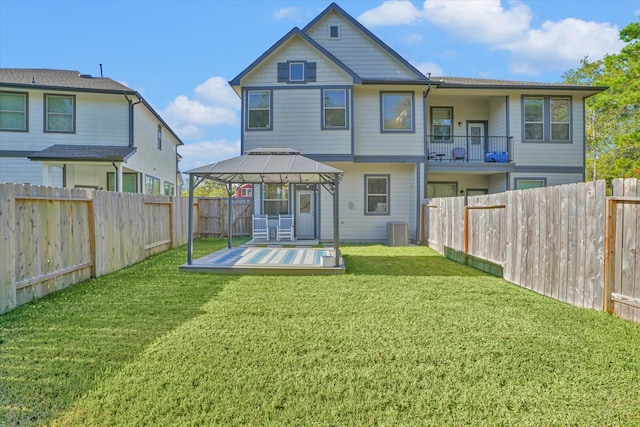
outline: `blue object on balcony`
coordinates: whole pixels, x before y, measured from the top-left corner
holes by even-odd
[[[489,151],[491,152],[487,152],[485,158],[485,162],[493,162],[506,163],[509,161],[508,158],[508,153],[506,152],[499,152]]]

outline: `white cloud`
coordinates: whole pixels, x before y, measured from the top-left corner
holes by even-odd
[[[422,9],[416,8],[409,0],[387,0],[378,7],[365,12],[358,17],[363,24],[372,26],[393,25],[411,25],[427,22],[466,42],[482,44],[493,50],[506,51],[512,55],[507,59],[512,72],[522,74],[538,74],[544,71],[560,71],[579,66],[579,60],[587,56],[592,60],[600,59],[607,53],[617,53],[624,45],[618,38],[619,29],[615,25],[571,18],[558,21],[547,21],[538,28],[531,28],[533,13],[530,7],[521,0],[424,0]],[[420,43],[420,39],[413,34],[403,39],[407,43]],[[426,48],[424,52],[434,52]]]
[[[358,17],[358,21],[367,26],[385,26],[416,23],[420,18],[420,12],[410,0],[386,0],[378,7],[365,12]]]
[[[273,12],[273,17],[280,20],[285,19],[290,19],[296,21],[300,19],[301,13],[301,9],[294,7],[289,7],[285,8],[281,8]]]
[[[569,18],[557,22],[547,21],[538,29],[530,29],[523,38],[498,47],[510,51],[513,56],[509,61],[509,66],[513,72],[525,74],[536,74],[544,69],[564,70],[579,66],[579,61],[586,56],[593,60],[602,58],[607,54],[617,53],[625,44],[618,39],[619,32],[618,28],[607,23],[589,22],[573,18]]]
[[[403,39],[403,42],[407,44],[414,44],[422,42],[424,38],[422,34],[418,32],[413,32],[406,34]]]
[[[425,19],[433,24],[443,28],[462,39],[486,44],[499,43],[512,38],[521,36],[529,27],[532,15],[531,9],[527,5],[517,1],[510,2],[510,9],[504,9],[500,0],[453,1],[446,0],[425,0],[423,10]]]
[[[194,97],[190,98],[185,95],[177,95],[160,114],[167,122],[180,138],[184,140],[203,138],[210,127],[223,125],[236,127],[239,123],[240,100],[222,77],[213,77],[194,88]]]
[[[217,140],[219,141],[205,141],[190,143],[183,145],[178,148],[179,154],[183,157],[180,160],[179,166],[181,171],[187,171],[205,165],[238,156],[240,155],[240,141]]]
[[[444,76],[443,69],[436,64],[432,62],[421,62],[423,63],[412,64],[427,77],[430,73],[432,77],[440,76]]]

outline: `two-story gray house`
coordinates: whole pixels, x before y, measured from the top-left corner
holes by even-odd
[[[229,83],[242,99],[242,152],[256,148],[292,147],[306,156],[344,171],[340,192],[340,235],[346,241],[384,241],[388,222],[407,222],[411,236],[416,236],[420,219],[420,204],[425,198],[493,193],[510,189],[578,182],[584,180],[584,99],[605,88],[536,83],[427,76],[423,74],[338,6],[333,3],[302,29],[294,28],[267,50]],[[296,222],[296,236],[330,240],[333,232],[331,195],[319,185],[274,184],[254,185],[255,212],[273,215],[288,213],[307,220]]]
[[[0,182],[26,183],[62,187],[90,188],[139,193],[177,195],[182,181],[178,172],[178,159],[177,146],[184,144],[159,115],[139,93],[109,78],[81,74],[77,71],[42,69],[16,69],[0,68]]]

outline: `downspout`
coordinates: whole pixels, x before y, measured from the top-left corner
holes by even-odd
[[[424,93],[423,100],[424,117],[423,122],[424,146],[424,159],[423,163],[424,167],[424,178],[421,180],[420,171],[420,164],[417,165],[416,176],[416,183],[418,188],[416,190],[417,201],[416,208],[416,220],[415,222],[416,226],[415,233],[416,241],[419,243],[422,239],[421,230],[422,232],[421,213],[422,208],[421,204],[421,200],[427,196],[427,181],[428,177],[427,168],[428,144],[429,144],[427,132],[427,113],[428,107],[427,98],[431,89],[430,72],[428,75],[429,80],[427,89]],[[420,187],[421,181],[424,186],[421,199],[420,194]]]
[[[133,107],[141,102],[140,98],[137,102],[134,102],[128,97],[126,93],[124,93],[124,97],[127,99],[129,107],[128,109],[129,123],[129,136],[128,147],[134,147],[134,111]]]
[[[116,166],[114,161],[111,162],[115,170],[114,175],[114,192],[118,192],[118,167]]]

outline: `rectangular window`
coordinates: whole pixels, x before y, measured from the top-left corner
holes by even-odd
[[[292,81],[298,82],[303,81],[305,81],[304,72],[304,63],[300,62],[293,62],[289,63],[289,80]]]
[[[524,98],[524,126],[525,140],[536,141],[540,141],[544,140],[544,98]]]
[[[162,150],[162,128],[159,124],[158,126],[157,135],[157,146],[158,150]]]
[[[571,142],[571,98],[567,97],[540,97],[524,97],[522,102],[523,104],[523,121],[524,141],[533,142]]]
[[[138,181],[136,173],[123,173],[123,182],[122,184],[123,192],[128,193],[138,193]],[[115,180],[115,174],[112,172],[107,172],[107,191],[116,191]]]
[[[451,142],[453,133],[453,108],[449,107],[433,107],[431,110],[432,132],[432,137],[433,141],[444,142]]]
[[[246,198],[252,197],[252,187],[244,187],[240,189],[240,197],[245,198]]]
[[[544,187],[546,186],[546,178],[515,178],[515,185],[517,190],[521,190],[528,189]]]
[[[323,128],[328,129],[335,129],[333,128],[345,129],[347,126],[346,89],[325,89],[323,92],[323,112],[324,116],[323,123]]]
[[[381,93],[381,110],[382,132],[412,132],[414,128],[413,111],[413,93]]]
[[[75,96],[57,95],[45,95],[45,132],[52,132],[75,133]]]
[[[365,192],[366,196],[365,207],[365,214],[372,215],[389,215],[390,211],[389,205],[390,193],[389,195],[390,185],[390,175],[365,175]]]
[[[453,197],[457,196],[457,182],[429,182],[427,185],[427,198]]]
[[[145,176],[145,194],[161,195],[160,188],[160,179],[152,176],[146,175]]]
[[[288,184],[263,184],[263,214],[272,215],[289,214],[289,189]]]
[[[570,103],[568,98],[550,98],[550,109],[551,131],[551,141],[570,141]]]
[[[248,92],[248,130],[267,130],[271,129],[271,92],[268,90],[256,90]]]
[[[27,93],[0,92],[0,131],[28,131]]]
[[[340,26],[336,25],[330,25],[329,28],[329,36],[328,38],[333,40],[340,39]]]
[[[175,196],[175,187],[173,183],[165,182],[164,185],[164,195],[169,196]]]

